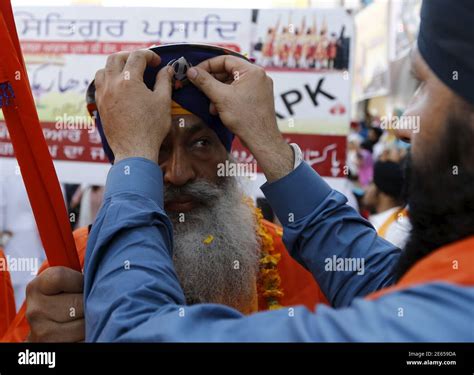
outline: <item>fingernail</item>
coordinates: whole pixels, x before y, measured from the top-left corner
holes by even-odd
[[[190,79],[195,79],[197,77],[198,73],[197,69],[196,69],[192,67],[188,70],[187,74]]]

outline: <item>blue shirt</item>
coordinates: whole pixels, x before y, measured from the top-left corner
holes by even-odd
[[[89,236],[85,264],[85,293],[86,341],[279,341],[308,341],[331,342],[356,341],[474,341],[474,289],[442,282],[426,283],[388,294],[373,301],[363,300],[365,295],[394,284],[393,268],[400,255],[400,250],[378,236],[372,226],[347,204],[344,196],[330,188],[317,173],[305,163],[280,180],[264,185],[262,189],[284,227],[284,242],[291,255],[312,273],[333,307],[320,305],[314,314],[302,306],[284,308],[246,316],[227,306],[212,304],[187,305],[172,263],[172,226],[163,209],[163,177],[158,165],[146,159],[130,158],[121,161],[112,167],[108,176],[103,204]],[[341,271],[337,265],[342,260],[359,261],[363,268],[346,267]]]

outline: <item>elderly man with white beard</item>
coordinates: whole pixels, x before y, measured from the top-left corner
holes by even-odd
[[[193,181],[182,188],[167,187],[165,191],[165,205],[174,199],[184,196],[190,197],[202,205],[186,214],[184,220],[180,221],[181,212],[167,211],[173,225],[174,244],[173,249],[173,262],[188,304],[203,303],[209,301],[220,303],[233,307],[245,313],[257,311],[257,281],[260,250],[260,240],[255,230],[256,225],[254,212],[245,200],[235,178],[227,178],[218,186],[204,180]]]
[[[207,116],[209,112],[209,105],[186,103],[194,112],[188,111],[174,100],[171,105],[171,127],[159,150],[158,162],[163,172],[164,192],[164,208],[172,224],[173,232],[173,264],[187,304],[218,303],[234,308],[244,314],[301,304],[311,309],[319,302],[328,302],[309,273],[290,257],[282,242],[281,228],[264,220],[249,198],[245,197],[238,176],[218,174],[219,166],[235,163],[230,153],[231,136],[223,126],[215,127]],[[24,318],[7,340],[22,341],[27,333],[30,341],[84,341],[84,322],[82,297],[83,279],[81,274],[70,269],[59,267],[53,267],[46,270],[30,284],[27,294],[27,322]],[[76,246],[82,265],[89,235],[90,227],[75,231]],[[163,60],[170,59],[165,50],[174,50],[192,57],[195,49],[203,49],[192,45],[158,47]],[[105,150],[110,160],[115,161],[116,157],[109,146],[99,119],[98,124]],[[94,89],[92,84],[87,96],[89,110],[96,116]],[[124,269],[133,269],[135,261],[124,259]],[[191,90],[191,100],[205,97],[202,93]],[[119,54],[109,58],[109,64],[125,55]],[[66,314],[72,306],[76,314],[72,317]],[[191,87],[185,86],[175,92],[187,92]],[[222,49],[215,49],[212,53],[227,51]],[[133,177],[133,168],[129,171]]]

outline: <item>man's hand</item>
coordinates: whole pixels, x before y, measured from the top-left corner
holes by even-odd
[[[83,303],[83,275],[77,271],[64,267],[50,267],[44,271],[29,283],[26,290],[26,316],[31,328],[30,335],[27,341],[36,342],[79,342],[84,341],[85,335],[85,325]]]
[[[226,127],[240,138],[247,146],[256,158],[269,181],[275,180],[284,176],[293,170],[294,158],[293,151],[283,138],[277,127],[274,103],[273,84],[271,78],[267,76],[264,69],[235,56],[226,55],[213,58],[205,61],[195,67],[188,70],[187,75],[191,82],[204,92],[211,101],[211,112],[218,114]]]
[[[143,74],[147,65],[158,66],[161,60],[159,56],[150,50],[139,50],[132,52],[120,52],[109,56],[105,68],[98,71],[95,77],[96,92],[95,97],[106,136],[117,162],[128,157],[143,157],[158,162],[159,149],[171,126],[171,84],[172,70],[168,67],[161,69],[157,75],[154,91],[149,90],[143,82]]]

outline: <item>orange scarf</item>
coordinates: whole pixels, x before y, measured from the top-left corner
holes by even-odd
[[[377,231],[378,235],[381,237],[385,238],[388,230],[392,223],[393,223],[397,220],[399,220],[404,217],[408,217],[408,210],[407,208],[403,208],[399,210],[398,210],[391,215],[390,216],[380,227]]]
[[[429,254],[417,262],[399,281],[396,285],[373,293],[365,298],[371,300],[376,299],[387,294],[395,292],[418,285],[439,281],[451,283],[464,286],[474,286],[474,235],[443,247]]]

